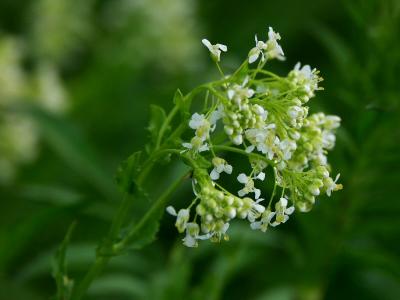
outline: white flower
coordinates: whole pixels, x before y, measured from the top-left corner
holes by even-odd
[[[220,173],[224,172],[228,174],[231,174],[233,169],[231,165],[230,165],[223,159],[218,157],[214,157],[212,160],[213,166],[214,164],[214,169],[211,171],[210,176],[212,180],[216,180],[219,179],[220,175]]]
[[[284,223],[289,219],[289,215],[291,215],[294,211],[295,210],[294,206],[287,208],[288,202],[289,201],[285,198],[283,197],[276,203],[275,207],[276,211],[276,216],[275,220],[271,225],[275,227],[276,226],[282,223]]]
[[[294,141],[287,139],[285,139],[279,143],[279,147],[282,152],[282,157],[284,160],[288,160],[291,158],[293,151],[295,151],[297,147],[296,143]]]
[[[262,41],[258,41],[257,35],[255,35],[255,38],[256,46],[250,50],[249,55],[249,62],[250,64],[256,61],[260,55],[261,53],[261,61],[263,62],[265,59],[264,52],[267,48],[267,47],[266,43]]]
[[[318,82],[321,80],[318,75],[317,76],[318,72],[316,69],[310,69],[312,68],[308,65],[304,65],[302,68],[300,62],[298,62],[295,66],[293,72],[295,79],[294,79],[296,84],[302,85],[303,89],[308,95],[310,97],[314,96],[314,91],[318,89]]]
[[[334,146],[336,141],[336,137],[335,134],[330,131],[326,130],[323,130],[322,133],[322,146],[327,149],[332,149]]]
[[[301,63],[299,62],[297,62],[294,68],[295,72],[296,71],[302,76],[306,79],[310,79],[309,80],[313,79],[313,75],[312,70],[310,66],[311,65],[303,65],[303,67],[301,67]]]
[[[335,129],[339,127],[340,127],[341,118],[337,116],[333,115],[329,115],[325,116],[325,125],[324,123],[325,128],[330,130]]]
[[[210,115],[211,132],[212,131],[214,131],[216,127],[216,123],[217,123],[219,119],[223,118],[224,114],[224,109],[223,105],[219,105],[216,111],[215,109]]]
[[[186,143],[182,143],[182,146],[188,149],[188,150],[192,150],[199,153],[201,152],[208,151],[209,149],[208,144],[203,142],[205,141],[201,138],[197,136],[196,136],[194,137],[193,137],[190,143],[184,142]]]
[[[208,48],[214,60],[216,60],[218,63],[220,60],[221,51],[226,52],[227,52],[227,46],[222,44],[218,44],[213,45],[206,39],[202,39],[202,43]]]
[[[279,45],[277,41],[281,39],[280,34],[273,31],[272,27],[269,27],[268,38],[268,40],[266,44],[267,46],[266,52],[267,58],[271,59],[276,58],[279,60],[285,60],[284,53],[281,46]]]
[[[243,142],[243,136],[239,134],[235,136],[234,136],[232,140],[235,145],[241,145]]]
[[[252,203],[251,207],[252,208],[248,211],[247,218],[251,223],[255,222],[256,219],[260,217],[261,214],[265,211],[265,207],[258,203],[264,200],[264,199],[261,199],[261,198],[256,201]]]
[[[205,125],[205,123],[209,123],[203,114],[194,113],[192,116],[190,121],[189,122],[189,127],[196,130],[197,129],[200,127]]]
[[[189,122],[189,127],[195,130],[196,130],[196,135],[204,141],[205,140],[209,137],[211,126],[210,122],[205,117],[203,114],[194,113],[192,116],[191,120]]]
[[[252,97],[254,94],[255,93],[254,90],[246,87],[243,84],[241,85],[236,84],[234,85],[228,89],[227,93],[229,101],[230,100],[234,100],[235,102],[239,107],[241,110],[241,103],[243,99],[247,99]]]
[[[329,196],[331,196],[332,191],[336,191],[342,189],[342,185],[336,183],[340,177],[340,174],[338,174],[335,179],[334,181],[329,177],[324,179],[324,184],[326,187],[326,194]]]
[[[245,185],[244,188],[238,191],[238,195],[241,197],[250,193],[254,193],[255,195],[255,199],[257,199],[260,197],[261,193],[260,189],[255,188],[253,179],[258,179],[263,181],[265,178],[265,173],[261,172],[257,175],[257,177],[252,178],[242,173],[237,177],[237,180],[241,183]]]
[[[173,216],[176,216],[176,221],[175,225],[180,233],[184,232],[187,226],[187,223],[189,219],[189,209],[180,209],[177,213],[174,207],[170,206],[169,205],[166,209],[167,212]]]
[[[268,209],[263,212],[262,217],[260,221],[251,223],[251,227],[253,230],[258,229],[259,229],[263,232],[266,232],[268,228],[269,225],[271,225],[271,221],[272,219],[276,214],[277,213],[273,212],[269,209]]]
[[[260,129],[255,128],[249,129],[245,132],[247,140],[249,140],[252,145],[247,148],[245,152],[252,152],[256,147],[258,151],[266,155],[268,159],[272,160],[274,156],[275,152],[275,148],[279,143],[279,138],[275,134],[275,124],[270,124]]]
[[[188,247],[197,247],[198,245],[197,239],[198,240],[204,240],[209,238],[209,235],[199,235],[200,229],[199,225],[196,223],[187,223],[186,230],[186,234],[184,239],[182,240],[184,245]]]
[[[302,108],[298,106],[291,106],[290,108],[289,106],[288,115],[293,119],[297,119],[297,117],[301,114],[302,110]]]
[[[261,117],[264,122],[266,120],[268,115],[268,111],[267,111],[261,106],[257,104],[256,104],[252,106],[252,110],[257,114]]]
[[[259,41],[255,35],[256,46],[250,50],[248,59],[250,64],[256,61],[261,54],[261,62],[265,62],[265,59],[272,59],[276,58],[279,60],[285,60],[283,49],[282,48],[277,41],[281,39],[280,34],[273,31],[272,27],[269,27],[268,38],[267,42]]]
[[[219,221],[217,222],[216,222],[214,230],[213,230],[209,233],[205,235],[204,235],[203,239],[208,239],[209,237],[212,241],[217,242],[218,242],[223,238],[225,239],[223,240],[228,240],[229,238],[227,234],[226,233],[228,229],[230,224],[228,223],[224,223],[223,221]]]
[[[265,207],[259,203],[265,199],[260,198],[255,201],[248,197],[246,197],[242,199],[242,203],[241,207],[237,209],[237,213],[238,217],[243,219],[247,218],[250,223],[254,223],[256,219],[260,217],[263,212],[265,211]]]

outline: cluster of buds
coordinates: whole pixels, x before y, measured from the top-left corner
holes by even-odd
[[[337,183],[339,175],[333,179],[330,175],[330,168],[327,158],[328,151],[333,149],[335,142],[335,131],[340,125],[340,118],[336,116],[328,116],[321,113],[308,115],[309,108],[306,104],[319,88],[318,83],[322,80],[318,75],[318,71],[307,65],[302,67],[298,63],[287,77],[280,77],[263,69],[266,62],[272,59],[284,60],[283,51],[278,42],[281,36],[269,27],[268,38],[266,42],[259,41],[256,36],[256,46],[250,50],[248,58],[234,74],[225,76],[220,80],[205,86],[207,99],[203,113],[193,113],[188,125],[196,133],[189,143],[183,141],[181,153],[193,168],[193,191],[196,197],[188,207],[177,212],[170,206],[166,211],[177,217],[176,226],[181,233],[185,232],[184,245],[195,248],[200,240],[210,239],[215,242],[228,239],[227,230],[232,219],[245,219],[250,223],[250,227],[265,232],[269,226],[275,227],[288,221],[289,217],[296,209],[302,212],[310,211],[315,202],[316,197],[323,193],[329,195],[343,187]],[[250,172],[237,174],[237,181],[244,186],[235,193],[229,191],[217,182],[221,176],[228,176],[234,173],[234,168],[224,159],[216,155],[217,150],[236,152],[248,157],[250,164]],[[264,202],[263,191],[258,185],[266,180],[265,170],[269,167],[273,169],[273,190],[268,203]],[[223,74],[219,64],[222,52],[226,52],[226,46],[221,44],[212,45],[208,40],[203,40],[203,44],[208,48],[219,70]],[[248,65],[261,58],[256,69],[249,69]],[[217,130],[218,121],[222,119],[223,131]],[[211,161],[212,170],[204,165],[204,161]],[[210,93],[212,98],[211,104],[207,104]],[[276,192],[280,192],[281,196],[275,200]],[[200,158],[203,163],[197,163]]]
[[[241,85],[235,84],[228,88],[227,95],[228,100],[223,107],[224,117],[223,115],[224,131],[235,145],[241,145],[243,142],[243,135],[246,128],[259,128],[263,126],[268,114],[261,105],[250,103],[250,99],[255,93],[253,89],[246,87],[248,81],[248,77]]]
[[[311,166],[326,166],[328,163],[327,156],[328,150],[333,149],[336,140],[335,131],[340,125],[340,118],[332,115],[326,115],[322,113],[316,113],[318,114],[313,114],[304,120],[304,125],[300,130],[300,137],[297,142],[298,149],[294,154],[294,156],[290,163],[291,168],[297,170],[303,170]]]
[[[241,197],[236,196],[226,191],[218,189],[215,183],[209,180],[207,175],[200,171],[194,174],[194,184],[193,188],[196,198],[192,204],[199,202],[195,207],[195,216],[193,222],[189,222],[190,216],[190,208],[186,209],[182,209],[177,212],[172,206],[167,207],[167,212],[176,217],[176,221],[175,225],[180,233],[187,232],[184,240],[184,244],[189,247],[196,247],[198,243],[197,240],[202,240],[209,239],[214,242],[218,242],[229,239],[227,232],[231,220],[237,218],[246,219],[252,224],[259,218],[265,210],[265,207],[258,203],[264,200],[262,199],[254,200],[249,197],[242,197],[252,191],[243,192]],[[200,226],[194,221],[200,217]],[[200,236],[200,229],[202,233]]]

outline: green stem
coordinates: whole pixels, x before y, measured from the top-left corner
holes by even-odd
[[[225,77],[224,73],[221,68],[219,63],[217,61],[215,62],[217,67],[217,68],[219,72],[223,79]]]
[[[226,151],[240,154],[245,156],[250,157],[256,158],[262,160],[266,162],[270,165],[275,166],[275,164],[274,162],[259,154],[253,153],[249,153],[242,149],[229,146],[219,145],[217,146],[213,146],[213,149],[217,151]]]
[[[277,178],[276,174],[276,170],[277,169],[273,168],[274,174],[274,184],[273,191],[270,198],[268,205],[268,208],[270,208],[274,197],[275,197],[277,184],[276,181],[277,180],[276,176]]]
[[[111,258],[111,256],[103,256],[97,255],[95,261],[90,268],[85,276],[79,284],[76,289],[73,290],[73,292],[71,296],[71,300],[78,300],[82,298],[83,297],[90,286],[93,280],[100,274]]]

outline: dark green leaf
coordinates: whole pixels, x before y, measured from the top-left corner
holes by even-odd
[[[133,227],[128,235],[127,239],[127,243],[130,247],[135,249],[139,249],[150,243],[154,240],[157,233],[159,229],[159,223],[164,211],[167,202],[169,198],[182,182],[183,180],[187,178],[187,172],[181,178],[170,184],[168,189],[160,196],[147,212],[140,222]]]
[[[136,191],[140,190],[140,188],[136,182],[136,178],[139,173],[141,169],[141,160],[142,152],[138,151],[131,155],[124,161],[122,162],[117,171],[116,176],[116,181],[121,191],[125,193],[132,194]]]
[[[160,134],[167,135],[170,130],[169,126],[163,130],[165,131],[161,133],[161,129],[167,117],[165,112],[163,108],[159,106],[155,105],[151,105],[150,108],[150,119],[148,128],[147,128],[150,133],[150,143],[151,144],[147,145],[146,150],[150,153],[152,152],[154,148],[157,144],[157,141],[163,138],[159,136]]]
[[[189,118],[190,117],[190,113],[189,108],[190,110],[191,99],[185,99],[185,98],[179,89],[177,89],[174,96],[173,103],[178,106],[181,114],[182,122],[183,122]]]

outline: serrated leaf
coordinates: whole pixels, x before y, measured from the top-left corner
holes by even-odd
[[[190,112],[189,110],[191,102],[191,99],[185,99],[185,98],[179,89],[177,89],[174,96],[173,103],[178,106],[180,111],[182,120],[183,122],[189,118],[190,116]]]
[[[52,274],[56,281],[57,288],[57,292],[56,299],[61,300],[66,300],[70,298],[71,293],[73,285],[73,281],[68,278],[67,269],[66,256],[66,252],[71,236],[76,225],[76,222],[73,222],[68,229],[67,233],[65,237],[57,251],[54,258],[52,268]]]
[[[133,194],[137,191],[142,189],[136,184],[136,178],[139,173],[141,169],[141,160],[142,152],[138,151],[131,155],[124,161],[120,165],[117,171],[115,179],[120,189],[123,193]]]

